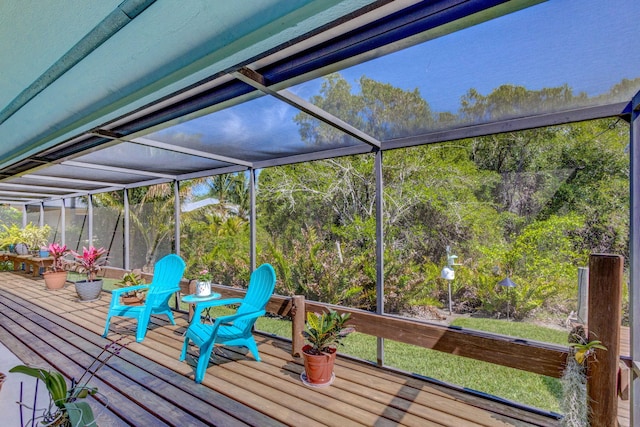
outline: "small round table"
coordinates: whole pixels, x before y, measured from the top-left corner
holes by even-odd
[[[200,302],[210,301],[221,298],[221,294],[217,293],[211,293],[210,295],[202,297],[195,294],[190,294],[185,296],[181,298],[181,301],[188,304],[196,304]],[[205,308],[206,316],[205,316],[212,324],[213,322],[212,318],[210,315],[210,311],[212,307]],[[193,320],[190,317],[189,321]]]

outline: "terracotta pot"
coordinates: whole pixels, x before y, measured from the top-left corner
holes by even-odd
[[[310,345],[306,345],[302,348],[305,370],[305,374],[302,380],[312,385],[320,386],[331,384],[334,378],[333,371],[336,355],[335,351],[328,353],[324,353],[320,355],[308,354],[306,351],[312,347]]]
[[[81,302],[82,301],[90,301],[97,300],[101,294],[102,288],[102,280],[86,281],[79,281],[75,283],[76,291]]]
[[[44,280],[46,289],[52,290],[56,290],[63,289],[65,285],[67,277],[67,271],[57,271],[55,272],[47,272],[43,273]]]
[[[143,303],[143,299],[137,296],[122,296],[121,299],[123,304],[128,305],[135,305]]]

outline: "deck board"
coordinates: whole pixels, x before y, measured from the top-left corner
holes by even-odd
[[[203,383],[199,385],[193,381],[196,349],[190,348],[186,364],[178,360],[187,319],[186,314],[177,314],[175,326],[169,324],[164,316],[155,317],[144,341],[135,343],[135,321],[114,317],[108,340],[101,337],[111,294],[104,293],[99,301],[79,304],[72,284],[60,291],[46,291],[42,279],[34,280],[25,274],[2,272],[0,276],[0,340],[20,357],[31,363],[51,365],[69,377],[78,376],[109,341],[117,337],[119,332],[131,341],[119,356],[112,358],[91,382],[109,399],[109,408],[102,408],[99,400],[91,400],[92,407],[97,408],[105,425],[158,425],[353,426],[362,425],[369,426],[554,426],[559,424],[557,420],[496,401],[367,364],[339,357],[336,366],[336,380],[330,388],[308,388],[301,383],[302,361],[290,355],[290,343],[257,335],[262,362],[258,363],[240,349],[223,347],[212,359]]]

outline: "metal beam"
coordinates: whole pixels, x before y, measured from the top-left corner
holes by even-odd
[[[367,145],[358,145],[360,146],[343,147],[321,151],[283,157],[278,157],[280,158],[255,162],[255,168],[257,169],[291,164],[315,161],[354,155],[357,155],[374,152],[375,148]]]
[[[102,129],[98,129],[91,132],[92,135],[111,139],[120,142],[126,142],[160,149],[178,153],[191,155],[212,160],[222,161],[222,162],[241,165],[248,167],[252,166],[251,162],[246,161],[239,159],[198,150],[188,148],[143,137],[138,137],[131,139],[127,138],[109,130]]]
[[[123,188],[125,184],[99,181],[85,180],[81,179],[58,177],[46,175],[25,174],[21,177],[25,178],[50,181],[72,183],[77,184],[92,185],[98,187],[110,186]],[[80,190],[83,191],[88,191],[86,190]]]
[[[581,108],[520,118],[503,120],[495,122],[467,126],[459,128],[432,132],[408,137],[384,141],[383,146],[384,150],[401,148],[448,141],[512,132],[584,121],[588,120],[619,116],[624,114],[624,110],[628,103],[622,102],[603,106]]]
[[[190,173],[180,175],[176,178],[181,181],[184,180],[193,179],[214,176],[222,174],[232,173],[243,172],[247,170],[247,168],[239,165],[230,166],[221,168],[212,169]]]
[[[268,87],[265,83],[264,77],[255,71],[245,67],[232,74],[233,76],[257,89],[278,99],[349,135],[376,148],[381,148],[381,142],[324,110],[287,90],[276,91]]]
[[[47,197],[56,196],[48,193],[41,193],[26,191],[25,192],[17,191],[1,190],[0,188],[0,196],[4,195],[21,197],[28,198],[32,198],[27,196],[43,197]]]
[[[252,167],[252,162],[246,161],[239,159],[215,154],[199,150],[192,149],[184,147],[180,147],[175,145],[140,137],[129,141],[128,142],[161,149],[178,153],[186,154],[208,159],[220,161],[227,163],[240,165],[248,167]]]
[[[68,160],[61,163],[63,165],[73,166],[97,170],[101,170],[105,171],[114,172],[124,173],[136,175],[156,177],[158,178],[175,179],[175,175],[165,174],[137,169],[124,168],[102,165],[91,163],[81,162]]]
[[[30,190],[43,191],[68,192],[77,192],[84,191],[81,189],[72,188],[64,187],[55,187],[35,185],[25,184],[15,184],[8,182],[0,182],[0,188],[20,188]],[[55,193],[50,195],[55,196]]]
[[[19,206],[41,201],[38,199],[28,199],[24,200],[12,199],[0,199],[0,203],[4,204],[17,205],[21,205]]]

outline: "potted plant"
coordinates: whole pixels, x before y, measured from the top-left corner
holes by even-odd
[[[61,245],[57,243],[51,243],[48,248],[50,254],[53,258],[53,263],[43,274],[45,285],[48,290],[55,290],[62,289],[66,283],[67,277],[67,272],[65,266],[65,262],[63,259],[64,255],[69,252],[66,245]]]
[[[333,310],[320,314],[311,312],[307,313],[307,320],[305,329],[302,334],[307,344],[302,348],[305,370],[300,379],[306,384],[313,386],[321,386],[330,385],[335,377],[333,370],[338,345],[342,345],[341,340],[356,329],[352,327],[345,327],[345,323],[350,317],[349,313],[340,314]]]
[[[97,248],[90,246],[89,248],[83,247],[82,253],[77,252],[72,250],[71,253],[74,257],[78,266],[78,272],[86,274],[87,279],[82,281],[77,281],[75,285],[78,296],[81,301],[92,301],[98,299],[102,290],[102,280],[96,280],[96,275],[106,263],[106,255],[107,251],[103,248]]]
[[[8,226],[6,224],[2,224],[3,230],[0,234],[0,247],[8,249],[11,253],[16,251],[16,245],[23,242],[23,236],[22,229],[15,224]]]
[[[139,304],[144,301],[146,289],[139,289],[135,290],[129,291],[122,293],[121,298],[122,303],[126,305],[130,305]],[[135,272],[130,272],[125,274],[120,282],[116,283],[116,285],[123,287],[137,286],[145,283],[143,279]]]
[[[211,295],[211,287],[212,275],[210,271],[206,268],[199,271],[198,277],[196,282],[196,295],[199,297],[205,297]]]
[[[32,252],[34,256],[39,256],[39,252],[41,247],[47,245],[48,240],[51,229],[50,225],[45,225],[41,227],[30,223],[22,230],[22,235],[23,241]]]
[[[22,365],[18,365],[10,369],[9,373],[21,373],[35,378],[39,381],[43,381],[49,393],[49,405],[37,418],[35,408],[32,412],[31,420],[24,425],[35,426],[38,419],[42,425],[67,427],[76,426],[95,426],[96,422],[92,409],[89,404],[81,399],[98,394],[98,388],[88,386],[89,382],[101,367],[105,365],[111,357],[118,355],[127,344],[121,344],[122,338],[107,345],[77,381],[73,378],[71,382],[71,387],[68,387],[64,376],[58,371]],[[20,419],[23,419],[22,412],[23,402],[18,402],[20,406]],[[105,353],[109,354],[103,357]]]

